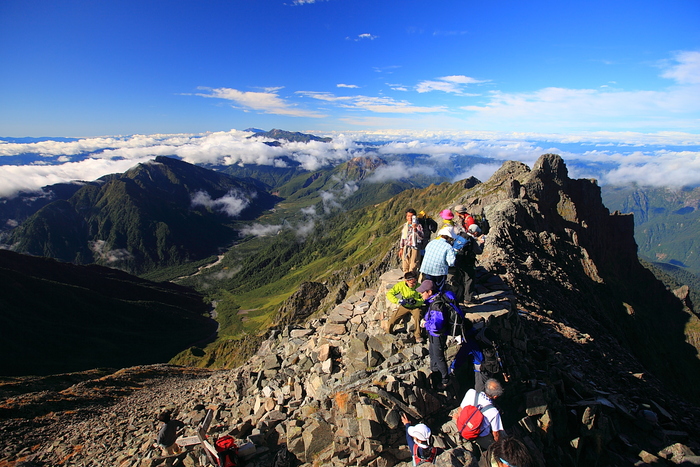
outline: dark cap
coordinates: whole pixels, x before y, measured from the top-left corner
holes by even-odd
[[[430,291],[434,290],[434,286],[433,281],[429,280],[424,280],[421,284],[416,290],[417,292],[421,293],[430,290]]]

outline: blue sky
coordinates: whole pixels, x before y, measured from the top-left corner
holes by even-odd
[[[427,1],[338,0],[154,1],[3,0],[0,9],[0,115],[0,136],[89,136],[219,131],[250,128],[329,131],[387,129],[566,133],[595,131],[680,132],[699,133],[700,121],[700,4],[697,0],[669,1]]]
[[[437,157],[448,152],[531,162],[544,152],[555,152],[578,164],[572,172],[574,176],[594,176],[604,183],[636,183],[675,186],[700,184],[700,0],[541,1],[305,0],[154,1],[142,0],[2,0],[0,12],[0,196],[70,179],[91,180],[107,173],[120,172],[157,155],[177,155],[191,162],[276,164],[278,152],[290,152],[309,169],[341,162],[357,154],[356,141],[378,141],[395,151],[419,150]],[[242,130],[253,127],[268,130],[274,128],[333,136],[334,143],[303,146],[287,145],[274,150],[259,142],[249,142]],[[2,137],[78,137],[81,141],[18,144],[2,141]],[[18,154],[37,153],[44,159],[29,166],[13,165]],[[584,167],[614,167],[605,173],[588,173]],[[478,177],[485,180],[491,166]]]

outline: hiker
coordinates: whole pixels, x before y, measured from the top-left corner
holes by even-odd
[[[455,268],[459,270],[459,278],[461,280],[456,287],[459,291],[460,302],[467,304],[474,303],[479,303],[478,298],[474,297],[475,288],[476,268],[477,255],[482,255],[485,240],[478,225],[472,222],[465,231],[459,233],[468,240],[462,249],[458,251],[455,263]]]
[[[483,253],[484,238],[481,234],[480,229],[473,217],[469,214],[465,205],[459,204],[453,209],[457,213],[456,226],[457,234],[467,240],[466,244],[457,252],[454,271],[448,279],[460,302],[466,304],[480,302],[474,296],[475,287],[476,265],[476,256]]]
[[[426,463],[433,463],[437,453],[437,448],[430,445],[431,429],[425,425],[421,423],[414,426],[411,426],[407,416],[402,413],[401,420],[405,427],[407,443],[412,456],[414,467]]]
[[[479,467],[531,467],[533,464],[533,460],[527,448],[522,442],[515,438],[511,437],[507,437],[493,443],[488,449],[485,456],[482,457],[479,463]]]
[[[461,331],[461,341],[460,348],[450,366],[450,372],[461,387],[473,387],[478,392],[483,391],[487,380],[500,372],[500,366],[495,345],[496,334],[485,326],[480,329],[476,329],[469,319],[464,319]]]
[[[182,421],[173,419],[171,417],[171,411],[164,411],[157,416],[157,419],[160,423],[160,427],[156,442],[156,443],[162,450],[164,456],[168,456],[180,453],[181,447],[175,443],[181,431],[185,426]]]
[[[392,328],[396,321],[409,313],[412,317],[414,328],[414,336],[417,343],[423,342],[420,326],[421,310],[424,305],[424,301],[420,293],[416,291],[418,277],[415,272],[410,271],[404,274],[404,280],[397,283],[386,293],[387,299],[398,306],[390,315],[389,319],[380,323],[385,332],[391,334]]]
[[[480,427],[478,437],[475,441],[482,450],[486,450],[495,441],[499,441],[503,436],[504,431],[500,414],[497,408],[492,405],[495,400],[502,396],[503,392],[503,388],[498,380],[491,378],[486,381],[484,391],[480,393],[473,389],[469,389],[465,395],[460,405],[461,409],[473,405],[480,409],[487,408],[483,412],[483,420]]]
[[[464,231],[468,230],[469,226],[476,224],[476,222],[473,217],[469,214],[465,205],[459,204],[454,207],[454,211],[457,215],[457,219],[456,223],[457,223],[461,226]]]
[[[444,390],[449,383],[449,375],[445,356],[447,319],[443,311],[445,308],[445,298],[442,292],[437,291],[433,281],[429,280],[424,280],[416,290],[420,293],[428,307],[425,317],[425,321],[424,325],[428,333],[431,380],[434,388],[438,390]],[[438,377],[440,380],[439,384],[437,381]]]
[[[411,272],[415,272],[418,268],[420,260],[419,247],[421,246],[423,237],[423,230],[421,225],[418,221],[417,214],[414,209],[410,208],[406,210],[405,217],[406,221],[403,225],[399,245],[399,256],[402,261],[402,270],[404,273]]]
[[[438,230],[438,223],[423,211],[421,210],[418,214],[418,221],[421,225],[423,233],[423,237],[421,242],[419,246],[419,252],[421,259],[424,255],[426,246],[431,239],[431,235]]]
[[[436,286],[436,291],[444,289],[449,267],[455,264],[455,252],[452,247],[453,238],[449,229],[443,228],[437,232],[437,237],[428,243],[420,268],[423,280],[431,280]]]

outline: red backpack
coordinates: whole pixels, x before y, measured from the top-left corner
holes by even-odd
[[[483,413],[487,410],[494,407],[491,403],[479,409],[477,403],[479,393],[475,391],[475,397],[473,405],[468,405],[462,408],[458,415],[456,422],[458,430],[463,438],[468,440],[472,440],[477,438],[480,432],[480,427],[484,418]]]
[[[218,454],[219,467],[236,467],[237,453],[238,448],[233,437],[228,435],[216,439],[214,446]]]

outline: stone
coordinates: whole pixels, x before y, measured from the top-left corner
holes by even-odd
[[[312,459],[314,456],[333,444],[333,431],[329,425],[324,420],[311,419],[301,435],[304,441],[305,459]]]

